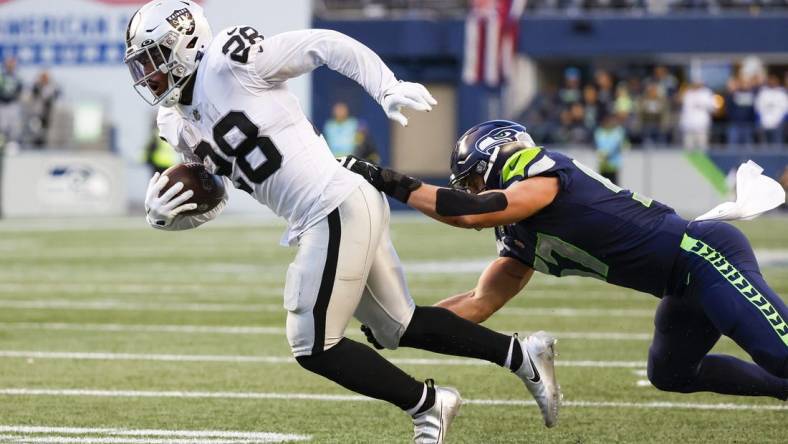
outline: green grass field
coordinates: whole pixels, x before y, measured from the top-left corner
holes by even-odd
[[[382,402],[368,401],[307,372],[289,359],[281,297],[286,267],[296,251],[277,246],[283,225],[271,223],[254,224],[225,217],[193,232],[165,233],[147,228],[141,218],[80,229],[79,221],[67,221],[63,231],[41,223],[0,222],[0,442],[145,443],[223,443],[276,442],[308,437],[315,443],[409,443],[412,423],[404,413]],[[527,289],[485,325],[498,330],[527,332],[546,329],[559,335],[559,375],[566,401],[558,428],[548,430],[519,380],[497,367],[406,349],[384,353],[416,377],[457,387],[467,400],[448,437],[450,443],[493,443],[730,442],[747,443],[786,442],[788,407],[772,399],[727,397],[711,394],[682,395],[663,393],[645,383],[645,364],[657,299],[588,279],[535,277]],[[423,306],[474,286],[479,265],[496,255],[492,233],[456,230],[415,217],[395,218],[391,232],[405,266],[413,296]],[[763,271],[777,293],[788,295],[788,219],[766,218],[741,225],[759,251],[769,250],[775,261]],[[731,341],[721,340],[716,350],[744,356]],[[461,235],[469,249],[465,252],[454,249]],[[353,338],[361,340],[356,322],[347,331]]]

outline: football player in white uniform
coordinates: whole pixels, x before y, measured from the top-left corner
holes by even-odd
[[[447,429],[462,402],[456,390],[416,381],[367,346],[343,337],[350,316],[355,316],[371,328],[379,342],[387,348],[414,347],[441,353],[484,359],[514,371],[532,392],[551,394],[538,400],[548,426],[556,422],[559,391],[552,377],[540,377],[540,373],[553,373],[552,338],[536,335],[522,340],[495,332],[462,319],[440,307],[416,307],[408,291],[401,265],[388,235],[389,209],[384,196],[359,176],[340,167],[284,82],[325,65],[360,83],[392,119],[406,126],[407,120],[399,111],[404,107],[427,112],[436,102],[422,85],[399,81],[374,52],[355,40],[331,30],[292,31],[266,39],[251,26],[234,26],[213,35],[201,7],[190,0],[155,0],[143,6],[128,25],[126,61],[139,94],[151,105],[160,105],[158,123],[161,135],[187,160],[199,162],[288,221],[287,244],[298,245],[298,253],[287,271],[284,300],[287,317],[287,337],[299,365],[358,393],[391,402],[413,417],[416,443],[442,443]],[[147,219],[154,228],[169,230],[192,229],[218,216],[225,204],[201,215],[181,215],[196,206],[187,202],[193,193],[180,183],[161,194],[169,178],[156,175],[150,181],[146,201]],[[397,192],[407,194],[411,190],[405,185]]]

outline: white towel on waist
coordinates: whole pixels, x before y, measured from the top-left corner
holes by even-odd
[[[736,202],[724,202],[695,219],[696,221],[711,220],[745,220],[752,219],[786,202],[786,194],[784,189],[777,181],[762,174],[763,170],[760,166],[751,160],[739,166],[736,175]]]

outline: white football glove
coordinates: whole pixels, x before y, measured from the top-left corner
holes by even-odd
[[[402,81],[385,90],[381,105],[389,119],[397,121],[403,126],[407,126],[409,120],[400,112],[403,107],[410,108],[419,111],[431,111],[433,105],[437,105],[437,101],[432,96],[424,86],[418,83],[406,82]]]
[[[177,183],[171,187],[164,193],[159,196],[169,180],[168,176],[157,173],[150,179],[147,190],[145,202],[146,216],[149,224],[157,228],[165,228],[169,226],[177,215],[185,211],[193,210],[197,208],[197,204],[193,203],[183,204],[195,194],[190,190],[180,193],[184,186],[182,182]]]

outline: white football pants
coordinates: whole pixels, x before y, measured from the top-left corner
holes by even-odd
[[[372,329],[378,342],[387,348],[396,348],[414,313],[415,304],[409,293],[401,264],[389,236],[390,211],[385,196],[365,182],[328,216],[302,234],[298,240],[298,251],[294,262],[288,267],[284,295],[284,306],[287,311],[287,336],[294,356],[313,355],[330,348],[341,340],[350,318],[354,316]]]

